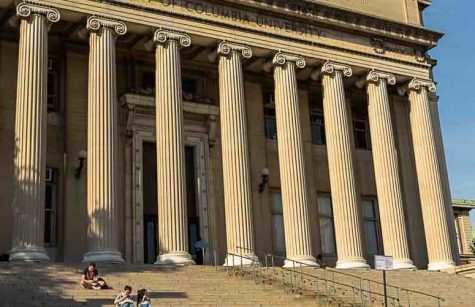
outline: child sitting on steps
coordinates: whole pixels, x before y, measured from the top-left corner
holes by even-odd
[[[142,289],[138,291],[137,296],[137,307],[152,307],[152,305],[146,289]]]
[[[132,291],[132,288],[128,285],[124,287],[124,291],[121,291],[116,297],[114,301],[114,304],[116,304],[116,306],[123,307],[134,307],[134,303],[130,295]]]

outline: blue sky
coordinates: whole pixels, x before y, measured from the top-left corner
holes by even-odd
[[[424,19],[426,27],[446,34],[437,47],[430,52],[431,56],[439,61],[435,71],[435,78],[438,83],[439,108],[452,194],[452,198],[464,198],[475,199],[475,20],[473,16],[475,5],[474,0],[434,0],[432,6],[425,11]],[[475,212],[472,212],[471,219],[475,225]]]

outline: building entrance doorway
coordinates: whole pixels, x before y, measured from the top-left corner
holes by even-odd
[[[156,147],[155,143],[147,142],[143,142],[143,227],[144,225],[143,233],[144,263],[154,263],[159,252],[158,229],[158,205],[157,182],[157,164]],[[197,174],[196,161],[196,147],[192,146],[185,146],[185,173],[188,227],[188,251],[193,254],[196,242],[201,239],[199,200],[197,186],[198,179],[196,175]]]

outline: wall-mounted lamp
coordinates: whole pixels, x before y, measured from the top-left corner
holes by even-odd
[[[82,170],[84,166],[84,161],[86,160],[87,156],[87,152],[84,150],[80,150],[77,155],[78,156],[79,164],[77,168],[76,167],[75,177],[78,178],[79,178]]]
[[[218,53],[214,50],[212,50],[208,53],[207,58],[210,63],[215,63],[218,56]]]
[[[310,75],[310,79],[314,81],[318,81],[320,77],[321,71],[320,69],[315,69]]]
[[[397,88],[397,92],[399,96],[405,96],[408,90],[408,88],[407,84],[403,85],[402,85]]]
[[[144,47],[146,50],[146,51],[150,52],[154,50],[155,42],[153,39],[151,39],[149,40],[144,43]]]
[[[358,89],[362,89],[365,88],[367,81],[366,82],[366,77],[360,77],[355,81],[355,85]]]
[[[262,70],[267,73],[273,72],[272,71],[272,69],[273,65],[271,60],[267,61],[262,65]]]
[[[261,173],[261,183],[259,185],[259,192],[260,194],[264,191],[265,187],[266,186],[268,182],[269,170],[268,168],[262,168]]]
[[[83,27],[77,31],[77,36],[82,40],[87,40],[89,36],[89,35],[88,31],[86,27]]]
[[[19,19],[16,14],[14,15],[12,15],[7,21],[8,25],[12,27],[13,28],[17,28],[19,25]]]

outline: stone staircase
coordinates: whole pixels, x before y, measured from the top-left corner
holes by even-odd
[[[82,265],[52,264],[5,264],[0,264],[0,306],[112,306],[113,298],[124,285],[131,285],[134,293],[141,288],[148,288],[154,306],[196,305],[211,306],[245,305],[250,306],[299,306],[304,305],[327,306],[383,306],[383,286],[377,283],[382,281],[382,272],[373,270],[350,270],[334,274],[332,270],[314,269],[310,268],[298,269],[298,273],[278,268],[267,268],[263,267],[226,269],[222,267],[201,266],[179,267],[159,267],[151,265],[135,265],[103,266],[99,267],[100,273],[114,290],[83,290],[78,284],[82,269]],[[445,273],[421,271],[392,271],[387,273],[388,284],[444,298],[440,306],[475,306],[475,280],[460,276]],[[437,306],[437,300],[425,295],[388,287],[388,306]],[[399,302],[390,299],[399,297]],[[366,289],[361,293],[360,288]]]
[[[0,264],[0,306],[113,306],[113,300],[116,294],[126,285],[132,286],[134,295],[139,288],[146,288],[149,292],[154,306],[173,306],[178,305],[191,306],[226,306],[230,305],[283,306],[315,305],[314,297],[304,297],[283,291],[283,288],[275,285],[257,285],[252,278],[232,278],[221,266],[218,270],[210,266],[170,267],[164,268],[151,265],[135,265],[101,266],[97,269],[114,290],[89,290],[83,289],[78,285],[83,266],[77,265],[55,264],[42,265],[38,264]]]
[[[293,271],[276,268],[272,269],[258,268],[253,271],[246,269],[248,275],[259,276],[261,281],[266,284],[280,285],[284,282],[287,292],[291,291],[304,297],[314,297],[316,301],[323,305],[340,306],[384,306],[384,290],[382,282],[382,272],[374,270],[347,270],[341,271],[306,268],[301,269],[297,268]],[[473,279],[441,272],[432,272],[423,270],[415,271],[387,271],[387,282],[388,306],[408,307],[413,306],[429,307],[434,306],[451,306],[470,307],[475,306],[475,283]],[[443,298],[439,302],[438,298]]]
[[[442,272],[434,272],[422,270],[416,271],[393,271],[387,272],[387,280],[388,284],[395,285],[415,291],[440,297],[444,299],[444,302],[441,302],[441,306],[459,306],[468,307],[475,306],[475,280],[463,276],[459,276]],[[414,293],[409,295],[410,306],[437,306],[437,301],[428,297]],[[351,273],[368,279],[382,281],[382,272],[373,270],[356,270]],[[401,303],[404,306],[408,306],[408,294],[400,291]],[[392,295],[396,295],[395,289],[390,289],[389,292]],[[383,287],[379,287],[380,292]]]
[[[399,271],[387,271],[387,282],[388,306],[440,306],[450,307],[454,306],[467,307],[475,306],[475,283],[473,279],[441,272],[432,272],[424,270],[415,271],[401,270]],[[383,299],[384,288],[382,282],[382,272],[374,270],[350,270],[340,271],[307,268],[302,270],[297,270],[305,273],[307,277],[299,280],[299,275],[288,271],[286,275],[294,275],[293,279],[297,281],[297,291],[302,290],[316,289],[316,279],[308,276],[316,276],[320,278],[320,289],[325,288],[322,284],[322,280],[328,280],[327,287],[334,292],[329,301],[335,305],[372,306],[384,306]],[[335,281],[333,290],[331,281]],[[366,290],[361,292],[356,289],[362,289]],[[444,299],[438,301],[437,297]],[[285,279],[290,280],[290,276]],[[325,302],[325,296],[322,301]]]

